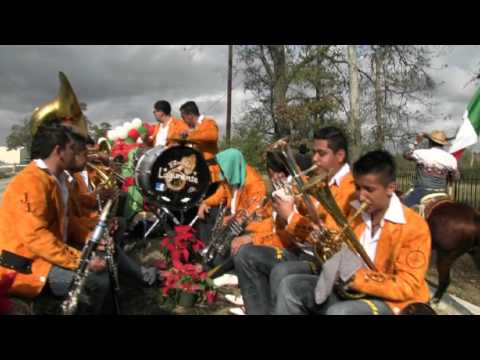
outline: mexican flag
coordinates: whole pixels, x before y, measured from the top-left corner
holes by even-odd
[[[480,132],[480,88],[478,88],[463,117],[463,122],[453,142],[449,152],[455,156],[458,160],[462,155],[466,148],[477,143]]]

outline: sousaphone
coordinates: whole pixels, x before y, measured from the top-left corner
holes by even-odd
[[[76,132],[88,138],[88,128],[86,118],[83,113],[80,104],[74,91],[67,77],[63,72],[59,72],[60,87],[58,95],[54,100],[43,104],[35,109],[32,115],[31,122],[31,127],[32,135],[35,135],[39,127],[47,121],[57,118],[72,126]]]

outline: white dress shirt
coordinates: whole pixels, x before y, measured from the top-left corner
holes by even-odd
[[[88,172],[87,170],[84,170],[80,172],[80,174],[87,187],[88,192],[92,192],[93,190],[93,189],[90,183],[89,179]]]
[[[390,200],[389,206],[383,218],[380,223],[380,227],[372,237],[372,222],[371,215],[364,212],[362,212],[362,217],[366,227],[359,240],[368,255],[373,262],[375,259],[377,245],[381,235],[382,230],[386,221],[399,224],[406,224],[405,214],[404,216],[403,206],[397,195],[393,194]],[[358,200],[356,200],[350,203],[356,209],[360,208],[360,204]]]
[[[334,185],[340,186],[341,182],[344,177],[350,173],[350,167],[348,163],[345,163],[330,180],[329,183],[329,185],[330,187]]]
[[[166,146],[170,123],[171,125],[171,117],[164,126],[163,122],[159,124],[159,130],[157,134],[156,139],[155,146]]]
[[[330,187],[334,185],[340,186],[341,182],[345,176],[349,174],[350,172],[350,167],[348,163],[345,163],[329,181],[329,185]],[[290,215],[287,220],[287,222],[289,225],[291,221],[295,212],[298,212],[295,207],[294,212],[293,211]],[[312,198],[313,203],[316,207],[320,206],[320,204],[317,200]]]
[[[458,165],[456,159],[453,155],[442,149],[433,147],[429,149],[419,149],[413,151],[412,156],[418,163],[422,164],[427,167],[433,167],[439,169],[457,170]]]

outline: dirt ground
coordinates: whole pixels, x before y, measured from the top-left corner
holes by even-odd
[[[234,307],[223,299],[225,294],[240,294],[239,289],[234,287],[220,289],[217,297],[217,301],[211,306],[200,306],[198,305],[193,308],[184,308],[162,303],[158,289],[143,289],[143,296],[139,296],[138,292],[127,297],[131,300],[125,305],[125,312],[129,314],[141,315],[145,314],[165,314],[188,315],[229,315],[229,308]],[[451,283],[448,289],[448,294],[457,296],[475,305],[480,306],[480,270],[477,269],[472,258],[468,255],[464,255],[456,261],[451,272]],[[435,287],[438,283],[437,274],[435,267],[435,253],[433,253],[427,278]],[[439,311],[440,315],[448,312]]]
[[[447,292],[480,307],[480,270],[476,268],[473,260],[470,255],[465,254],[456,261],[453,266],[451,272],[451,282]],[[435,266],[435,253],[434,251],[430,264],[430,268],[427,277],[435,286],[438,284],[438,275]]]

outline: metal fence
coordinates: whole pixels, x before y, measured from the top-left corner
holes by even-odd
[[[453,193],[455,201],[465,203],[477,209],[480,209],[480,171],[465,171],[462,175],[459,181],[455,181],[453,184]],[[416,173],[412,172],[403,172],[397,175],[397,182],[399,190],[404,192],[411,188]]]

